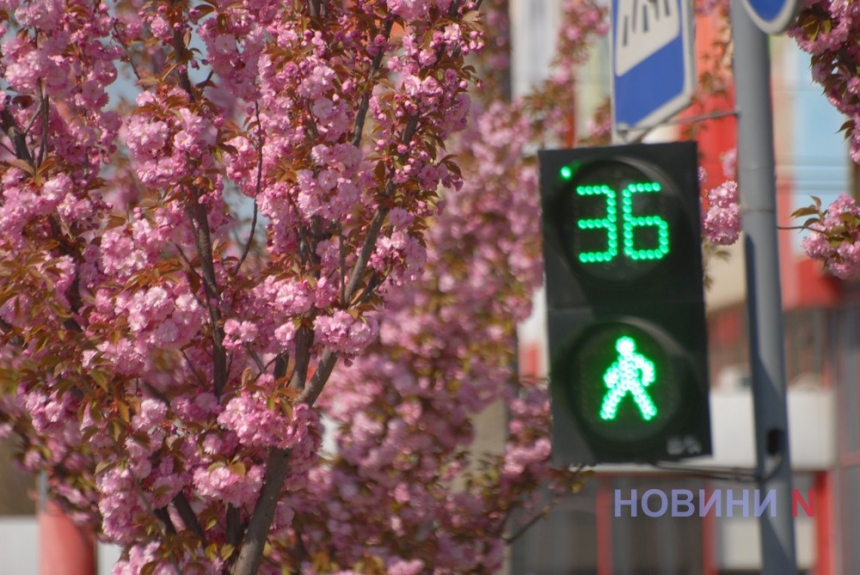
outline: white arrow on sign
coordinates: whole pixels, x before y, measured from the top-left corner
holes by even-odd
[[[615,38],[615,73],[620,76],[665,46],[679,35],[680,17],[677,3],[669,0],[618,0],[618,21],[620,28]]]

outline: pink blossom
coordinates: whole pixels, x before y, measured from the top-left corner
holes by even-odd
[[[718,245],[729,245],[735,243],[740,236],[741,226],[740,210],[737,184],[732,181],[728,181],[709,191],[708,196],[709,206],[704,218],[703,227],[703,232],[708,241]]]
[[[18,388],[0,399],[0,433],[15,435],[24,468],[45,473],[51,492],[74,518],[125,549],[115,573],[223,573],[227,540],[248,526],[263,486],[269,455],[288,450],[288,469],[273,507],[274,521],[266,545],[272,561],[298,565],[285,542],[295,541],[293,518],[301,516],[309,545],[328,540],[339,549],[362,547],[347,542],[360,534],[347,509],[332,499],[330,526],[315,523],[323,506],[310,492],[336,484],[318,458],[322,432],[311,384],[327,383],[332,357],[344,366],[378,341],[380,309],[398,305],[398,292],[440,261],[426,248],[442,188],[460,189],[459,160],[444,149],[453,133],[466,127],[473,76],[462,60],[485,44],[471,8],[448,0],[333,4],[310,20],[274,0],[253,0],[207,11],[202,5],[176,11],[159,2],[79,3],[0,1],[15,23],[0,26],[5,39],[1,73],[11,91],[0,102],[9,137],[0,166],[0,316],[4,321],[0,368],[17,376]],[[343,445],[351,461],[366,458],[373,480],[369,491],[343,481],[343,495],[368,506],[393,483],[383,470],[405,471],[424,451],[429,454],[418,466],[425,479],[444,461],[420,427],[438,436],[438,446],[453,450],[470,436],[465,410],[481,405],[490,393],[455,392],[450,420],[424,404],[437,381],[391,369],[398,387],[416,395],[387,421],[371,415],[356,425],[357,436],[387,438],[382,446]],[[400,529],[412,532],[415,520],[430,524],[435,493],[421,485],[408,493],[418,506],[403,517]],[[488,268],[507,249],[520,253],[531,204],[518,199],[520,220],[485,264]],[[381,552],[381,565],[404,574],[425,569],[433,560]],[[367,381],[370,395],[348,394],[343,409],[364,405],[387,391],[384,381]],[[127,71],[139,74],[132,99],[119,103],[113,85]],[[476,376],[491,378],[509,371],[487,366],[484,358],[475,363]],[[486,289],[469,306],[482,302],[523,313],[523,304],[495,304]],[[536,269],[529,252],[516,254],[522,276]],[[396,40],[381,31],[392,18],[403,24]],[[421,347],[405,319],[401,341]],[[452,382],[463,375],[451,366],[439,367]],[[498,330],[474,330],[481,337],[503,339]],[[464,547],[451,544],[446,554],[465,556]],[[438,341],[421,351],[439,354]]]

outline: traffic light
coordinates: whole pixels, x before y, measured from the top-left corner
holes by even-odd
[[[562,464],[667,461],[711,453],[706,332],[701,244],[697,149],[695,142],[539,151],[546,273],[554,461]]]

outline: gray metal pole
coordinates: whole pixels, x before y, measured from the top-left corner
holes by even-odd
[[[763,565],[762,575],[789,575],[797,573],[792,508],[792,476],[788,437],[786,384],[779,258],[776,224],[776,193],[769,60],[767,36],[754,25],[741,0],[731,0],[731,18],[734,47],[734,69],[738,126],[738,172],[745,247],[751,371],[753,391],[759,487],[762,501],[772,490],[775,494],[775,517],[768,510],[760,516],[761,545]]]

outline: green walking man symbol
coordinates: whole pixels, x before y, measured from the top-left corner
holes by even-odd
[[[615,347],[619,355],[617,360],[607,369],[603,376],[603,380],[608,390],[604,396],[600,414],[601,419],[608,421],[616,418],[619,403],[630,392],[644,420],[649,421],[655,417],[658,411],[646,388],[656,381],[655,363],[636,351],[636,345],[634,339],[628,336],[623,336],[616,341]]]

